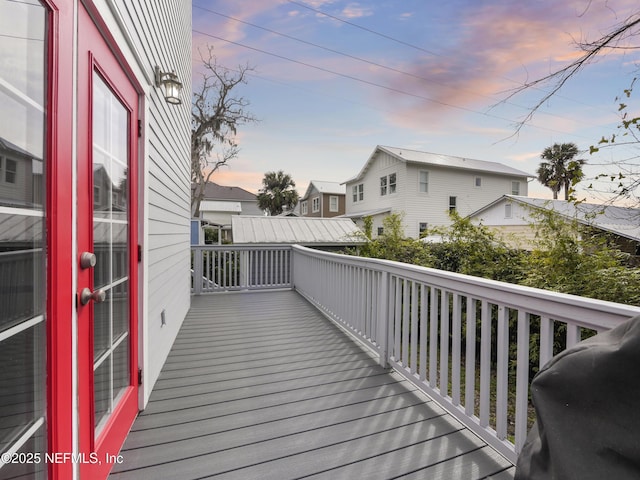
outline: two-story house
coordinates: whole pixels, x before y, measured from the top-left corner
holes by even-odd
[[[304,217],[333,217],[345,214],[346,210],[345,201],[345,186],[336,182],[329,182],[312,180],[300,202],[300,214]]]
[[[404,234],[417,239],[428,227],[450,224],[449,212],[456,211],[463,217],[476,210],[479,205],[485,205],[506,194],[527,196],[528,192],[528,179],[534,177],[520,170],[498,163],[384,146],[377,146],[360,171],[354,178],[346,181],[346,215],[360,223],[363,218],[369,216],[373,218],[373,237],[383,232],[383,219],[391,213],[403,214]]]

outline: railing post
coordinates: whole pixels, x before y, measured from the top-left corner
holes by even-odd
[[[388,368],[389,364],[389,355],[388,351],[389,333],[388,314],[387,316],[389,297],[389,273],[381,270],[378,294],[377,325],[377,339],[379,346],[379,364],[384,368]]]
[[[193,250],[194,272],[194,294],[199,296],[202,292],[203,280],[203,253],[201,249],[196,246]]]
[[[250,252],[248,250],[244,250],[239,252],[240,253],[239,260],[239,269],[240,273],[239,284],[240,289],[245,290],[249,288],[248,281],[249,283],[249,256]]]
[[[288,264],[289,268],[289,283],[292,290],[296,289],[295,288],[294,273],[294,263],[295,251],[293,247],[293,245],[289,245],[288,250],[289,256],[289,260]]]

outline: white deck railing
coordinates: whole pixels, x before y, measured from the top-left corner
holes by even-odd
[[[279,246],[269,245],[205,245],[205,246],[191,246],[192,258],[192,293],[197,294],[209,292],[279,288],[291,288],[291,257],[292,251],[290,245]]]
[[[390,365],[514,463],[526,437],[530,414],[528,391],[532,367],[542,366],[556,353],[579,342],[588,331],[605,331],[640,313],[640,308],[525,287],[395,262],[334,254],[296,246],[233,246],[192,246],[194,261],[193,293],[262,288],[294,288],[324,313],[375,351],[382,365]]]
[[[527,435],[529,411],[530,352],[538,356],[537,366],[543,366],[554,354],[554,340],[563,339],[563,345],[555,345],[555,352],[576,344],[587,331],[605,331],[640,313],[640,308],[525,287],[395,262],[332,254],[295,246],[293,258],[295,289],[327,315],[364,341],[378,353],[381,364],[392,366],[514,463]]]

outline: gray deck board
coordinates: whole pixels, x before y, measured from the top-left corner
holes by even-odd
[[[370,355],[294,291],[271,292],[193,297],[192,307],[152,393],[147,409],[138,416],[121,452],[124,463],[115,466],[110,478],[115,480],[173,478],[285,479],[292,478],[407,478],[452,479],[513,478],[513,466],[400,376],[381,368]]]

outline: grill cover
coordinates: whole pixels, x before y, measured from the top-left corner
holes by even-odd
[[[515,480],[589,480],[611,480],[640,479],[640,315],[623,324],[583,341],[553,358],[534,378],[531,388],[537,419],[518,458]]]

